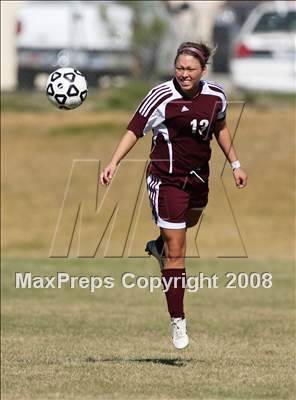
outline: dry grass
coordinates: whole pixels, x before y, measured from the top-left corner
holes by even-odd
[[[92,112],[85,107],[73,112],[6,112],[2,114],[2,197],[5,213],[2,226],[3,248],[6,260],[2,278],[3,314],[3,399],[59,399],[171,399],[292,399],[294,390],[294,282],[291,261],[294,255],[294,189],[295,121],[292,105],[281,108],[246,106],[235,140],[242,163],[249,173],[249,187],[242,191],[235,189],[229,168],[225,170],[223,178],[249,258],[225,260],[214,258],[223,255],[244,255],[243,248],[225,196],[220,178],[224,160],[217,145],[213,143],[210,201],[197,238],[197,244],[201,259],[188,260],[188,272],[195,275],[199,270],[209,274],[216,272],[222,276],[224,271],[273,272],[274,284],[272,289],[206,290],[188,295],[186,301],[191,341],[189,349],[180,353],[173,350],[169,342],[167,316],[163,294],[158,291],[150,296],[146,291],[123,289],[119,286],[111,290],[99,290],[93,295],[84,290],[14,290],[14,271],[30,271],[35,274],[52,275],[59,271],[89,275],[112,275],[118,282],[121,272],[130,270],[137,274],[158,274],[156,263],[149,259],[47,259],[73,160],[78,159],[98,159],[105,164],[131,116],[128,112]],[[142,256],[145,242],[157,233],[151,221],[149,207],[145,199],[140,224],[135,231],[134,252]],[[96,181],[93,172],[76,177],[74,188],[75,196],[84,193],[95,204]],[[131,198],[138,171],[135,167],[115,189],[115,196]],[[146,159],[150,147],[150,138],[144,138],[129,155],[130,159]],[[229,125],[234,129],[240,110],[239,106],[229,105]],[[94,221],[89,216],[85,242],[93,240]],[[190,237],[189,253],[194,251],[194,231]],[[115,233],[113,240],[114,249],[122,241]],[[121,232],[124,222],[120,221],[116,232]],[[67,217],[66,225],[71,225],[73,220]]]
[[[27,400],[54,399],[172,399],[273,399],[277,400],[294,398],[295,359],[293,310],[294,306],[293,283],[291,276],[291,263],[284,262],[226,261],[200,261],[198,269],[208,275],[216,272],[219,277],[219,289],[203,289],[196,293],[187,293],[186,306],[191,342],[189,348],[183,351],[174,351],[169,338],[169,325],[163,294],[158,289],[151,295],[146,289],[123,289],[120,284],[120,276],[125,271],[131,271],[137,275],[158,275],[158,268],[153,260],[45,260],[8,260],[3,275],[3,331],[2,346],[3,350],[2,391],[4,400],[21,399]],[[53,276],[59,271],[66,271],[73,275],[85,275],[112,276],[115,280],[115,289],[97,289],[93,295],[86,289],[14,289],[14,271],[30,271],[35,275]],[[273,287],[269,289],[223,289],[224,273],[229,270],[234,271],[258,272],[269,271],[273,274]],[[196,262],[188,262],[188,274],[197,274]]]
[[[67,113],[6,113],[2,114],[3,148],[3,188],[2,193],[6,211],[4,222],[4,248],[7,255],[44,256],[48,254],[72,165],[74,159],[101,159],[101,165],[105,165],[111,154],[131,115],[123,112],[90,113],[83,110],[81,112]],[[249,173],[249,187],[242,191],[235,189],[228,165],[223,178],[249,257],[280,258],[292,258],[294,242],[293,219],[294,193],[293,186],[295,170],[294,165],[295,145],[294,141],[295,121],[292,106],[281,109],[256,109],[247,106],[242,116],[235,140],[241,161]],[[200,256],[240,255],[244,253],[223,189],[220,177],[224,158],[214,142],[213,147],[210,202],[205,214],[198,238]],[[143,255],[143,246],[146,238],[156,233],[151,220],[149,207],[145,196],[144,202],[142,230],[137,232],[135,246],[137,254]],[[146,159],[149,152],[150,142],[149,138],[142,139],[130,154],[128,159]],[[76,183],[75,192],[90,192],[96,186],[96,179],[92,176],[85,176]],[[134,181],[130,171],[127,179],[119,185],[117,197],[122,197],[120,193],[131,193],[134,188]],[[234,130],[240,111],[240,106],[230,105],[229,114],[229,125]],[[137,167],[132,173],[137,174]],[[100,189],[101,196],[105,190]],[[113,243],[120,239],[115,237]]]

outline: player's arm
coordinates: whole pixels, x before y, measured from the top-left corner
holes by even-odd
[[[245,171],[241,168],[238,159],[235,149],[232,143],[231,136],[226,123],[226,118],[221,121],[217,121],[214,127],[215,136],[219,145],[232,167],[234,179],[238,188],[244,188],[247,184],[247,175]]]
[[[119,143],[113,154],[110,162],[104,169],[100,176],[101,184],[105,186],[109,184],[114,174],[119,163],[125,156],[133,147],[137,143],[138,138],[132,131],[128,130],[122,138]]]

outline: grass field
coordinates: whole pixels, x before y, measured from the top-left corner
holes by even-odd
[[[195,293],[187,293],[186,306],[191,343],[187,350],[178,352],[173,349],[169,335],[169,322],[163,293],[157,289],[152,295],[145,289],[125,289],[120,286],[120,274],[128,271],[141,275],[159,275],[157,263],[149,258],[105,258],[81,259],[74,258],[54,259],[48,257],[73,159],[94,159],[106,163],[146,87],[142,85],[131,92],[128,103],[121,102],[120,89],[90,95],[85,105],[72,112],[61,112],[54,109],[40,93],[11,94],[3,96],[2,129],[2,274],[2,398],[6,400],[19,399],[134,399],[216,399],[276,399],[293,399],[295,394],[295,277],[294,272],[295,248],[295,196],[293,183],[295,175],[295,117],[293,103],[274,100],[245,106],[235,138],[239,156],[249,175],[249,186],[243,191],[235,189],[228,166],[223,173],[223,185],[220,177],[224,162],[221,152],[213,141],[210,198],[197,239],[200,259],[187,259],[187,269],[190,276],[201,272],[219,275],[219,289],[203,289]],[[116,284],[114,289],[98,289],[93,294],[87,289],[14,289],[15,271],[47,276],[63,271],[75,275],[113,276]],[[242,272],[272,272],[273,284],[272,289],[227,289],[223,287],[225,271]],[[143,207],[143,221],[134,236],[136,253],[143,257],[145,242],[157,233],[151,221],[147,200]],[[80,175],[76,181],[75,191],[90,196],[96,183],[90,175]],[[147,159],[151,140],[145,137],[129,155],[130,160]],[[230,128],[234,132],[241,110],[242,104],[233,103],[229,105],[228,116]],[[132,192],[134,175],[132,170],[125,184],[118,185],[116,196]],[[217,258],[244,255],[244,245],[248,258]],[[194,235],[190,236],[189,252],[194,244]],[[84,240],[93,240],[90,229]],[[119,240],[115,233],[113,240],[114,246]],[[231,204],[231,210],[225,194],[224,187]],[[105,191],[99,188],[99,199]]]
[[[4,316],[2,346],[3,350],[2,391],[4,399],[172,399],[293,399],[295,371],[293,275],[290,262],[200,260],[188,263],[188,273],[193,276],[202,271],[209,276],[215,272],[219,275],[219,289],[202,289],[194,293],[187,293],[186,306],[191,342],[189,348],[183,351],[174,351],[169,336],[169,324],[163,293],[157,289],[152,295],[145,289],[127,289],[120,286],[121,273],[129,271],[138,276],[158,275],[158,266],[151,260],[40,260],[12,259],[6,261],[2,281],[3,310]],[[112,276],[115,280],[115,287],[111,289],[101,288],[91,295],[88,289],[14,289],[14,271],[22,272],[29,271],[36,275],[54,276],[59,271],[69,272],[73,276],[81,275]],[[227,289],[223,287],[225,271],[263,272],[268,271],[274,276],[272,289]]]

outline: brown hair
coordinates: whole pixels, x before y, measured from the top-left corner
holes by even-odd
[[[203,43],[187,42],[183,42],[178,48],[174,63],[176,64],[177,59],[180,54],[187,54],[191,55],[199,60],[203,69],[205,68],[208,63],[208,58],[212,55],[213,51],[212,49]]]

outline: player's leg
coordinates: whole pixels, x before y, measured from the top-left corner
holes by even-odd
[[[196,207],[187,210],[185,214],[186,227],[182,229],[171,229],[161,228],[161,240],[164,244],[164,250],[165,260],[162,274],[166,281],[173,278],[177,278],[178,280],[175,286],[169,288],[166,292],[166,296],[168,308],[171,317],[172,339],[176,348],[181,349],[187,346],[189,342],[187,331],[184,309],[184,299],[186,280],[185,260],[186,248],[186,233],[187,229],[195,226],[198,222],[202,214],[204,207]],[[159,246],[162,245],[159,238]]]
[[[186,321],[184,317],[184,309],[183,302],[186,283],[185,268],[184,262],[186,249],[186,225],[185,218],[188,207],[189,197],[183,190],[174,185],[168,183],[164,184],[160,179],[154,176],[149,176],[147,180],[148,187],[148,191],[154,218],[161,231],[161,235],[164,245],[164,261],[160,262],[162,270],[162,275],[164,290],[166,296],[168,308],[171,317],[172,337],[174,346],[179,349],[186,347],[189,341],[186,331]],[[155,241],[151,241],[147,243],[147,250],[159,260],[161,259],[157,250]],[[161,243],[160,237],[157,241]],[[155,248],[155,255],[153,252]]]
[[[146,246],[146,250],[149,254],[154,256],[158,261],[160,265],[160,269],[163,270],[164,266],[165,255],[164,242],[163,236],[160,228],[160,233],[157,239],[149,241]],[[198,223],[203,211],[203,208],[196,208],[194,209],[190,209],[187,211],[186,218],[186,230],[193,227]]]
[[[168,309],[171,319],[172,338],[174,346],[178,349],[182,349],[188,345],[189,341],[186,329],[186,322],[184,310],[184,296],[186,285],[185,257],[186,251],[186,228],[178,229],[173,229],[161,228],[161,232],[164,243],[164,249],[165,257],[164,268],[162,271],[163,284],[167,302]]]
[[[201,216],[204,208],[192,208],[187,211],[186,216],[186,229],[193,227],[198,223]],[[162,233],[162,231],[160,228],[160,234],[154,242],[158,253],[164,257],[164,241]]]
[[[173,229],[161,228],[161,236],[164,242],[164,248],[165,258],[164,269],[175,268],[180,269],[184,269],[185,267],[186,240],[186,228],[178,229]]]
[[[161,271],[163,270],[165,257],[164,244],[164,239],[162,233],[162,228],[174,229],[178,230],[186,227],[185,218],[185,214],[188,207],[189,196],[174,183],[174,185],[153,175],[149,175],[147,178],[147,187],[153,215],[156,223],[160,229],[160,234],[157,239],[147,242],[145,250],[156,258],[159,263]],[[180,181],[183,185],[183,180]]]

